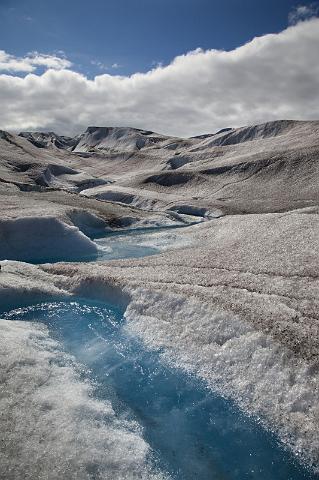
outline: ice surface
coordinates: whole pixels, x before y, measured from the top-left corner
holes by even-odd
[[[215,390],[234,399],[247,412],[256,416],[267,426],[276,431],[284,442],[298,455],[317,467],[319,474],[319,439],[318,435],[319,415],[319,376],[316,368],[310,368],[307,363],[294,357],[290,351],[277,343],[269,336],[255,329],[250,325],[233,316],[210,310],[204,304],[166,293],[154,293],[139,288],[132,296],[134,300],[129,304],[126,314],[130,330],[139,335],[150,348],[165,348],[163,356],[168,362],[200,376]]]
[[[226,478],[230,480],[241,480],[246,477],[258,480],[313,480],[315,475],[300,466],[289,452],[285,451],[275,438],[254,421],[239,411],[234,404],[206,388],[203,383],[175,368],[169,368],[161,362],[159,352],[146,350],[126,326],[120,309],[102,303],[75,298],[68,301],[47,302],[13,310],[2,315],[13,321],[13,327],[22,325],[14,320],[35,321],[40,321],[40,332],[47,325],[51,336],[58,339],[63,350],[73,355],[80,364],[76,365],[69,356],[63,354],[52,340],[42,341],[38,333],[35,341],[38,349],[35,353],[35,362],[28,371],[22,355],[22,361],[13,364],[5,360],[7,376],[24,376],[24,384],[18,384],[9,399],[9,404],[20,400],[23,391],[30,395],[29,401],[33,410],[34,398],[38,402],[40,412],[35,424],[30,421],[30,409],[19,428],[12,421],[14,433],[21,432],[22,424],[29,441],[23,446],[23,452],[31,451],[40,433],[47,448],[52,447],[51,430],[63,421],[64,414],[68,413],[68,420],[63,424],[69,433],[62,435],[62,446],[68,439],[67,458],[62,460],[59,470],[65,479],[70,477],[69,470],[73,465],[74,475],[85,468],[94,480],[105,478],[119,478],[113,473],[117,467],[120,479],[127,467],[126,479],[136,478],[135,468],[141,469],[139,478],[143,478],[148,464],[143,463],[143,453],[148,447],[138,438],[141,434],[154,453],[148,459],[177,480],[206,480],[210,478]],[[74,456],[72,433],[86,427],[77,440],[81,442],[79,450]],[[46,354],[55,373],[47,380],[41,381],[48,364],[42,360]],[[108,429],[108,446],[101,464],[100,451],[104,446],[104,432]],[[101,424],[101,444],[95,442],[95,429],[90,425],[93,419],[95,428]],[[7,348],[14,348],[18,342],[6,335]],[[21,441],[11,434],[12,448],[19,448]],[[27,382],[29,375],[36,376],[34,391]],[[36,459],[44,469],[41,455],[38,451]],[[80,377],[74,381],[74,370],[80,370]],[[130,441],[135,435],[137,444],[130,448]],[[88,456],[93,447],[94,455],[86,465]],[[86,446],[89,451],[82,457],[81,449]],[[36,324],[32,324],[30,335],[34,335]],[[55,380],[60,380],[60,386],[54,390]],[[45,429],[52,418],[53,422],[47,433]],[[13,470],[15,464],[8,459],[8,463]],[[56,463],[51,465],[55,476]],[[52,357],[57,353],[59,357],[57,361]],[[8,397],[8,388],[2,393]],[[124,461],[118,466],[120,457]],[[40,426],[40,432],[33,428]]]
[[[148,465],[149,447],[142,437],[139,425],[130,420],[116,416],[110,402],[99,400],[93,396],[94,385],[85,380],[85,369],[71,357],[63,352],[60,345],[49,337],[47,329],[44,325],[24,322],[0,320],[1,397],[0,402],[1,407],[0,434],[2,439],[0,451],[0,478],[7,480],[15,480],[25,478],[44,480],[98,479],[103,480],[163,479],[163,475],[153,473]]]
[[[62,260],[64,259],[75,260],[91,256],[97,253],[97,246],[76,227],[72,227],[63,223],[54,217],[30,217],[26,218],[9,219],[4,221],[0,221],[0,259],[6,259],[36,262],[44,261],[49,258],[55,260]]]
[[[50,286],[94,298],[108,299],[113,287],[113,297],[124,289],[131,299],[127,312],[131,327],[151,347],[167,349],[167,359],[199,375],[214,388],[235,399],[246,411],[262,418],[266,425],[277,431],[280,437],[299,455],[318,466],[319,457],[318,434],[318,370],[316,361],[317,343],[316,301],[318,289],[317,274],[317,263],[308,260],[315,257],[318,242],[313,228],[318,219],[313,212],[296,212],[287,214],[238,216],[218,219],[206,224],[180,229],[184,239],[189,236],[193,242],[192,247],[169,252],[158,256],[128,261],[76,265],[58,264],[44,267],[47,292]],[[43,268],[28,267],[29,278],[21,280],[22,267],[8,263],[3,266],[0,277],[3,282],[3,296],[8,292],[8,277],[19,279],[21,292],[25,290],[25,283],[35,282],[38,274],[44,275]],[[145,284],[149,287],[145,291],[135,288]],[[305,231],[309,232],[307,238],[302,235]]]
[[[277,429],[291,447],[318,465],[318,397],[319,319],[319,228],[318,217],[319,193],[318,142],[319,122],[282,121],[230,130],[189,139],[170,138],[147,131],[125,128],[93,128],[74,140],[83,152],[71,152],[61,145],[70,141],[49,134],[40,136],[42,148],[19,136],[0,132],[0,179],[1,220],[6,223],[25,217],[36,218],[50,217],[63,224],[57,243],[58,248],[69,238],[89,249],[93,246],[75,230],[64,229],[64,225],[78,226],[85,235],[96,235],[106,229],[168,223],[174,221],[176,207],[191,213],[216,212],[224,217],[182,231],[185,241],[191,238],[190,246],[146,258],[80,265],[60,264],[38,268],[4,261],[0,275],[0,300],[13,302],[15,297],[27,302],[34,292],[37,299],[60,292],[66,295],[76,292],[102,298],[124,291],[133,298],[128,313],[132,327],[151,345],[162,346],[171,360],[193,371],[233,397],[247,410],[263,417],[267,424]],[[55,246],[43,228],[39,228],[29,248],[37,254],[45,251],[35,237],[46,237],[46,249]],[[151,212],[127,205],[105,201],[110,192],[117,192],[113,200],[131,202],[144,209],[156,209]],[[22,250],[24,222],[19,233],[12,235],[20,256]],[[43,175],[58,191],[42,185]],[[69,193],[86,187],[85,195]],[[94,196],[105,193],[104,201],[95,200]],[[147,289],[147,295],[138,290],[142,285]],[[51,146],[58,140],[63,149]],[[100,181],[114,183],[96,187]],[[1,241],[0,250],[9,246]],[[74,254],[69,245],[64,251]]]
[[[91,126],[83,133],[74,149],[75,152],[80,152],[109,151],[132,152],[137,151],[150,144],[157,143],[158,140],[166,141],[167,137],[158,135],[153,132],[126,127],[97,127]]]
[[[50,148],[71,149],[75,146],[76,140],[72,138],[55,134],[54,132],[31,132],[25,131],[19,133],[19,136],[24,137],[37,147],[40,148]]]

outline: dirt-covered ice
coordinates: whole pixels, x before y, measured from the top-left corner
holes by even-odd
[[[60,295],[79,295],[122,302],[127,308],[128,328],[140,336],[149,347],[162,347],[166,359],[204,378],[208,384],[235,399],[242,408],[260,418],[270,428],[276,430],[293,450],[319,469],[318,425],[319,339],[319,218],[319,122],[276,121],[187,139],[166,137],[149,131],[124,128],[92,127],[74,139],[28,133],[21,136],[1,132],[0,144],[0,253],[2,259],[28,260],[25,250],[54,253],[55,249],[95,249],[94,236],[114,229],[186,224],[195,217],[201,224],[180,229],[181,239],[179,248],[146,258],[86,264],[65,263],[37,266],[3,261],[0,276],[0,301],[3,305]],[[24,231],[29,233],[25,244],[21,239]]]

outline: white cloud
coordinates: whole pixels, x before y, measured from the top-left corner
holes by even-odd
[[[294,8],[290,14],[289,15],[289,23],[292,25],[299,23],[297,22],[308,20],[312,18],[317,16],[319,12],[319,7],[318,3],[313,3],[309,5],[300,5]]]
[[[31,72],[35,71],[38,66],[42,67],[54,69],[59,70],[71,67],[72,63],[65,58],[59,57],[55,55],[47,55],[41,54],[37,52],[32,52],[24,57],[17,57],[9,54],[2,50],[0,50],[0,71],[19,72]]]
[[[126,125],[150,129],[164,133],[186,136],[215,131],[221,127],[251,124],[281,118],[319,119],[319,19],[313,19],[290,27],[279,34],[271,34],[256,38],[247,44],[229,52],[213,50],[204,51],[199,49],[176,58],[168,65],[155,68],[146,73],[137,73],[131,76],[100,74],[92,80],[72,70],[48,70],[41,75],[29,73],[23,78],[13,75],[0,74],[0,128],[9,130],[32,129],[52,129],[60,133],[71,134],[79,132],[91,124],[100,125]]]

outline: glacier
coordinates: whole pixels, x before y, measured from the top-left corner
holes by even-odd
[[[0,305],[2,311],[39,302],[78,297],[114,303],[125,310],[126,327],[129,334],[138,338],[149,351],[159,351],[163,364],[199,378],[208,388],[231,401],[279,438],[301,463],[305,462],[318,476],[319,460],[318,428],[319,422],[319,328],[318,215],[319,195],[318,144],[319,122],[301,122],[284,120],[223,131],[187,139],[169,137],[145,130],[116,127],[91,127],[83,134],[71,139],[49,133],[29,132],[18,135],[2,132],[0,136],[0,263]],[[5,332],[13,329],[6,342],[10,354],[24,355],[23,349],[31,348],[27,328],[44,331],[40,324],[28,325],[4,320]],[[134,453],[142,475],[163,475],[148,471],[144,460],[148,447],[141,433],[134,432],[144,454]],[[139,242],[141,253],[127,254]],[[13,341],[21,335],[19,346],[15,349]],[[35,348],[31,365],[40,353]]]

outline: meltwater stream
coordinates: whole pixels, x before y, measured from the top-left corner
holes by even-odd
[[[106,235],[93,239],[98,246],[99,252],[96,260],[102,261],[129,258],[136,258],[154,255],[166,250],[189,245],[191,241],[191,237],[186,237],[182,235],[182,230],[186,225],[180,226],[145,228],[135,229],[119,232],[111,232]]]
[[[60,262],[85,262],[106,261],[120,259],[145,257],[158,254],[164,251],[191,245],[191,237],[182,235],[182,229],[192,224],[175,226],[153,227],[129,229],[120,231],[111,231],[92,238],[97,246],[97,252],[89,255],[84,255],[70,256],[70,251],[66,254],[62,251],[60,256],[53,259],[49,257],[28,258],[27,262],[36,264]]]
[[[195,379],[162,363],[160,352],[149,351],[130,333],[120,309],[107,304],[83,299],[75,299],[71,301],[54,301],[15,309],[0,315],[9,320],[37,321],[46,324],[52,337],[61,343],[63,350],[73,355],[78,362],[89,368],[84,375],[95,386],[94,397],[100,400],[110,401],[117,416],[136,420],[142,426],[142,435],[153,451],[151,461],[155,470],[163,472],[167,478],[179,480],[309,480],[317,477],[296,462],[294,457],[279,444],[274,437],[255,422],[240,412],[231,402],[216,395]],[[98,475],[98,466],[89,474],[92,480],[112,477]],[[131,478],[128,470],[126,479]]]

